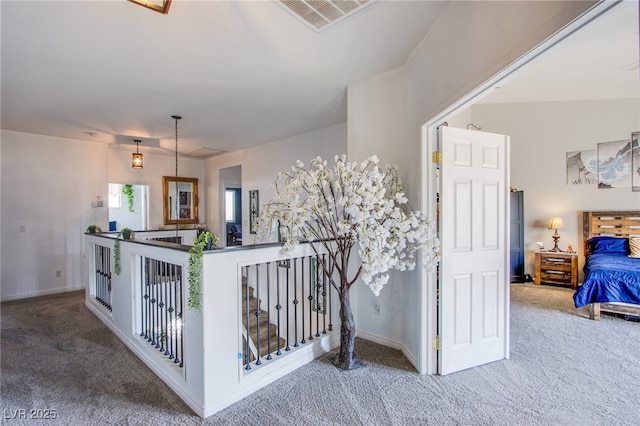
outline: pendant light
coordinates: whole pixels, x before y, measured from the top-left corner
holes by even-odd
[[[171,115],[175,122],[175,169],[176,185],[175,201],[176,223],[175,227],[176,235],[176,239],[178,238],[179,230],[179,224],[178,226],[179,221],[178,198],[179,194],[178,189],[178,184],[177,180],[178,176],[178,120],[182,119],[182,117],[177,115]]]
[[[143,154],[139,153],[139,144],[143,141],[139,139],[135,139],[134,141],[136,144],[136,152],[132,154],[132,168],[135,169],[143,169]]]

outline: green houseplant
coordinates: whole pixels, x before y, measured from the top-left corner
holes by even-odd
[[[91,225],[87,227],[86,232],[91,234],[100,233],[102,232],[102,230],[100,226],[96,225]]]
[[[120,275],[121,270],[120,253],[120,237],[127,239],[135,239],[135,234],[133,230],[125,227],[120,230],[116,236],[114,243],[114,271],[116,275]]]
[[[218,238],[210,232],[205,230],[200,230],[194,243],[189,252],[188,279],[189,283],[188,298],[188,306],[198,312],[202,311],[201,289],[202,269],[202,260],[203,252],[217,246],[218,242]]]
[[[126,195],[128,199],[128,206],[129,212],[134,212],[134,192],[133,185],[131,184],[124,184],[122,189],[122,193]]]

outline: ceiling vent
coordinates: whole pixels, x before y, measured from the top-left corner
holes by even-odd
[[[225,152],[226,151],[221,150],[204,147],[200,147],[196,149],[186,153],[184,154],[191,157],[201,158],[205,158],[221,154]]]
[[[319,32],[349,16],[361,10],[366,6],[375,2],[375,0],[280,0],[281,5],[291,12],[308,25],[315,31]]]

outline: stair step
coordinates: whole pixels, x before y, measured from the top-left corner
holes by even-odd
[[[270,323],[269,316],[265,311],[261,309],[261,301],[254,297],[255,289],[246,285],[246,278],[243,276],[242,295],[242,321],[245,328],[248,332],[253,344],[257,345],[258,341],[258,326],[259,324],[260,337],[258,351],[261,358],[265,358],[269,355],[269,351],[274,355],[278,350],[279,347],[282,352],[286,346],[286,341],[283,337],[278,338],[276,325]],[[249,322],[247,326],[247,294],[248,292]],[[246,350],[246,341],[243,337],[243,351]],[[255,362],[256,358],[251,352],[250,360]],[[255,313],[260,309],[260,317],[258,318]],[[246,363],[246,354],[244,354],[245,358]]]

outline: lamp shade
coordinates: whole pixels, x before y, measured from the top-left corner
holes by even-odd
[[[564,224],[562,219],[560,218],[551,218],[548,225],[548,229],[552,229],[557,230],[555,229],[560,229],[564,228]]]

